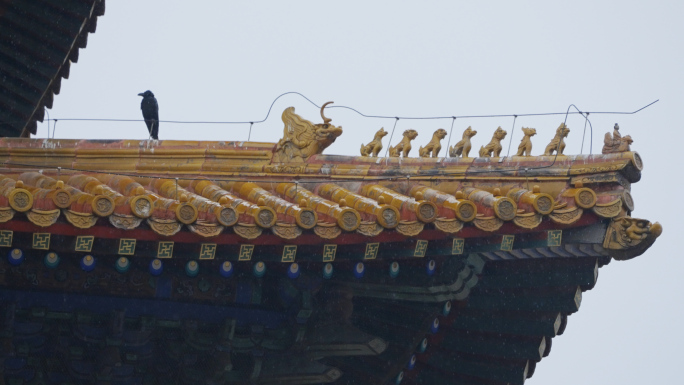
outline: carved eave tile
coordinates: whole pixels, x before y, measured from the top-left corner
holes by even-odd
[[[195,223],[187,225],[190,230],[191,231],[196,234],[206,238],[213,237],[217,236],[222,233],[225,228],[224,226],[213,223],[196,221]]]
[[[89,228],[95,225],[98,219],[98,217],[92,214],[76,212],[68,209],[64,209],[63,212],[68,222],[74,226],[78,228],[85,229]]]
[[[320,237],[326,239],[333,239],[338,237],[342,233],[342,229],[336,224],[324,223],[318,223],[314,228],[314,232]]]
[[[238,224],[232,227],[233,231],[241,237],[250,240],[258,238],[263,232],[262,228],[254,224]]]
[[[496,217],[476,217],[473,222],[476,227],[484,231],[491,232],[497,231],[504,223],[504,221]]]
[[[125,230],[131,230],[136,228],[142,223],[143,218],[138,217],[133,215],[129,215],[117,214],[115,213],[109,216],[109,220],[112,225],[117,228]]]
[[[290,240],[298,237],[302,234],[302,230],[297,224],[279,223],[275,223],[277,224],[273,227],[271,229],[274,234],[281,238]]]
[[[28,219],[34,224],[41,227],[49,227],[56,222],[60,214],[60,209],[56,209],[47,211],[32,209],[26,213]]]
[[[147,223],[154,232],[160,235],[169,237],[174,235],[181,230],[182,224],[175,220],[163,219],[157,219],[153,217],[147,218]]]
[[[517,214],[513,221],[517,226],[527,229],[533,229],[540,225],[542,221],[543,217],[542,215],[532,212],[534,213],[529,213]]]
[[[463,222],[455,218],[448,219],[446,218],[437,218],[434,224],[437,229],[448,234],[452,234],[456,233],[462,229],[464,225]]]
[[[384,228],[374,221],[373,222],[365,221],[359,225],[356,231],[357,232],[365,236],[372,237],[376,236],[383,232]]]
[[[8,207],[0,207],[0,223],[8,222],[12,219],[13,219],[15,211],[12,208]]]
[[[620,215],[622,211],[622,200],[619,198],[614,201],[607,203],[597,203],[592,209],[592,211],[601,217],[606,218],[614,218]]]
[[[405,221],[401,221],[397,227],[396,230],[403,235],[408,236],[415,236],[421,233],[425,227],[425,223],[417,221],[413,221],[409,222]]]
[[[583,209],[576,207],[568,207],[570,208],[556,209],[548,216],[554,223],[564,225],[570,225],[578,221],[581,217],[583,213]]]

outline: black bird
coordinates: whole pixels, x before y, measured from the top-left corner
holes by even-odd
[[[154,95],[151,91],[148,90],[143,93],[139,93],[138,95],[143,97],[141,104],[142,113],[150,135],[152,139],[156,140],[158,139],[159,121],[158,110],[159,110],[157,101]]]

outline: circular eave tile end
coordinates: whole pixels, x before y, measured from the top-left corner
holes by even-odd
[[[314,210],[307,208],[302,208],[295,216],[295,220],[298,226],[305,229],[312,229],[316,225],[318,218],[316,213]]]
[[[476,218],[477,214],[477,207],[473,202],[469,201],[461,201],[457,207],[455,213],[458,219],[464,222],[471,222]]]
[[[277,214],[272,208],[265,206],[260,206],[255,217],[255,220],[258,225],[263,228],[270,228],[274,226],[276,222],[277,218]]]
[[[416,214],[418,218],[421,222],[428,223],[435,221],[437,217],[438,209],[434,203],[426,201],[420,201],[416,210]]]
[[[576,191],[574,196],[575,202],[578,207],[585,209],[589,209],[595,206],[597,201],[597,197],[594,191],[588,188],[581,188]]]
[[[497,200],[494,205],[494,211],[496,216],[502,220],[507,221],[514,219],[516,215],[517,211],[517,206],[513,200],[506,197],[504,197]]]
[[[131,212],[137,217],[145,219],[149,217],[152,213],[153,204],[152,200],[148,197],[144,195],[139,195],[134,197],[130,200],[130,204]]]
[[[8,197],[9,203],[12,208],[18,212],[25,212],[31,209],[33,204],[33,196],[28,190],[21,188],[14,188],[10,193]]]
[[[198,213],[197,209],[193,205],[186,203],[182,203],[176,207],[176,216],[179,222],[186,224],[191,224],[197,219]]]
[[[93,212],[97,215],[101,217],[105,217],[111,215],[115,209],[115,205],[114,200],[110,197],[102,195],[97,195],[92,199],[91,205]]]
[[[550,214],[553,210],[553,208],[555,203],[553,198],[549,194],[543,193],[538,193],[536,197],[533,202],[533,207],[539,214],[546,215]]]
[[[398,209],[392,206],[387,205],[383,205],[378,215],[377,216],[377,220],[379,224],[385,228],[390,229],[396,228],[398,226],[400,217],[400,213]]]
[[[216,216],[219,223],[226,227],[232,226],[237,223],[238,218],[238,214],[233,208],[229,207],[221,207],[216,209]]]
[[[355,210],[350,208],[343,208],[341,214],[337,219],[337,223],[339,227],[345,231],[351,232],[357,230],[361,223],[361,217],[359,213]]]

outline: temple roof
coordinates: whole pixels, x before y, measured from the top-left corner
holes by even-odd
[[[0,157],[8,169],[0,181],[5,188],[0,204],[6,210],[43,213],[27,216],[35,225],[46,226],[56,222],[60,216],[76,227],[85,229],[106,224],[126,231],[143,226],[160,236],[171,237],[180,232],[191,232],[202,238],[216,237],[222,244],[259,238],[260,242],[279,243],[276,239],[315,242],[308,234],[316,235],[320,241],[339,237],[352,242],[386,233],[407,237],[418,236],[422,231],[435,232],[435,237],[459,233],[473,238],[499,231],[521,233],[570,225],[589,215],[583,222],[616,217],[634,210],[628,184],[639,180],[642,163],[636,152],[556,158],[551,157],[511,158],[497,162],[489,158],[431,158],[374,160],[374,158],[315,155],[304,164],[271,162],[273,144],[244,142],[182,142],[38,140],[2,139]],[[17,202],[18,196],[34,196],[21,208]],[[492,178],[506,182],[493,185]]]
[[[372,158],[308,153],[299,136],[277,142],[115,141],[0,139],[0,250],[7,252],[8,269],[0,268],[0,303],[4,303],[4,330],[17,354],[26,350],[32,360],[6,359],[8,378],[30,380],[34,375],[58,379],[144,381],[191,384],[211,377],[216,384],[321,384],[520,384],[533,374],[537,363],[550,352],[553,337],[563,333],[570,315],[579,309],[583,292],[594,287],[600,266],[641,255],[661,234],[661,225],[630,217],[634,204],[630,189],[640,179],[643,162],[637,152],[623,151],[599,155],[450,158]],[[340,133],[326,124],[316,126],[324,135]],[[71,333],[51,333],[48,324]],[[67,355],[58,346],[69,346]]]
[[[61,0],[57,2],[46,0],[7,0],[0,2],[0,71],[3,75],[0,90],[0,136],[14,137],[36,133],[36,121],[43,121],[46,108],[52,108],[54,96],[60,92],[61,78],[69,78],[70,64],[78,61],[79,49],[86,47],[88,34],[96,31],[97,17],[104,14],[106,0]]]

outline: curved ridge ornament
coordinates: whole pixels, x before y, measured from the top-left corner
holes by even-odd
[[[633,142],[632,138],[628,135],[623,137],[619,132],[619,126],[616,122],[612,136],[612,138],[610,133],[606,133],[604,139],[604,145],[602,149],[602,154],[617,153],[623,152],[627,152],[631,151],[630,146]]]
[[[424,147],[419,147],[419,157],[431,157],[436,158],[441,150],[441,140],[447,136],[447,131],[441,128],[434,132],[432,138],[428,144]]]
[[[568,136],[570,129],[562,122],[557,129],[554,137],[551,141],[546,147],[543,155],[550,156],[555,152],[557,152],[557,155],[563,155],[564,150],[565,146],[564,138]]]
[[[449,148],[449,157],[457,157],[461,156],[465,158],[469,158],[469,153],[472,147],[471,138],[477,134],[477,131],[472,129],[470,125],[464,132],[462,136],[462,140],[458,142],[453,146]]]
[[[374,139],[369,143],[365,145],[362,144],[360,151],[361,156],[377,157],[379,153],[383,147],[382,142],[382,138],[389,133],[383,129],[385,128],[383,127],[375,133]]]
[[[490,142],[485,146],[481,146],[479,153],[479,157],[499,157],[502,150],[501,142],[505,137],[507,135],[507,131],[504,130],[499,126],[494,133]]]
[[[309,121],[302,118],[294,112],[294,107],[289,107],[285,109],[282,115],[282,119],[285,125],[284,128],[283,138],[276,144],[273,158],[273,162],[277,163],[294,162],[303,162],[313,155],[320,154],[340,136],[343,132],[342,127],[337,127],[330,124],[331,119],[326,117],[323,112],[324,108],[333,102],[327,102],[321,108],[321,116],[324,122],[323,124],[314,124]]]
[[[524,156],[528,157],[531,156],[532,144],[531,137],[536,135],[536,128],[530,128],[522,127],[522,129],[524,136],[520,143],[518,147],[518,152],[517,150],[516,156]]]
[[[412,148],[411,141],[415,139],[418,135],[417,131],[412,129],[404,130],[403,137],[401,142],[394,146],[390,146],[389,151],[389,157],[399,157],[403,155],[404,158],[408,157],[408,155]]]

